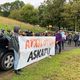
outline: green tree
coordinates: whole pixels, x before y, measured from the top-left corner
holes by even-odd
[[[24,6],[20,11],[20,15],[22,16],[22,20],[25,22],[29,23],[34,24],[38,23],[38,9],[35,9],[32,5],[28,4]]]
[[[40,17],[39,21],[40,19],[40,24],[42,24],[46,25],[44,24],[49,25],[55,25],[59,27],[60,29],[61,25],[61,22],[62,18],[61,13],[63,9],[63,5],[65,1],[63,0],[48,0],[42,4],[39,8]]]
[[[0,4],[0,9],[2,10],[0,10],[3,15],[3,16],[7,17],[10,13],[11,4],[9,3],[5,3],[1,5]]]
[[[12,2],[11,5],[11,9],[10,7],[11,11],[14,10],[18,9],[16,10],[20,9],[25,5],[23,1],[15,0],[17,1]]]
[[[80,20],[80,7],[79,9],[80,5],[80,1],[78,1],[74,0],[73,2],[69,2],[69,3],[64,5],[64,13],[63,11],[62,15],[64,18],[65,23],[68,23],[65,25],[69,26],[66,28],[71,29],[76,31],[77,29],[77,32],[80,28],[79,29],[80,25],[79,27],[80,24],[79,22]]]
[[[20,13],[20,10],[13,10],[12,12],[11,10],[9,17],[14,19],[22,21]]]
[[[10,14],[10,12],[17,9],[18,11],[20,9],[25,5],[23,1],[15,0],[17,1],[15,1],[11,3],[5,3],[0,5],[0,12],[1,12],[3,16],[8,17]]]

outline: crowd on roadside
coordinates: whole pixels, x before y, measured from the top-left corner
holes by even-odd
[[[20,30],[18,34],[24,36],[52,36],[54,34],[51,32],[46,31],[44,32],[37,32],[35,33],[29,30]],[[5,34],[11,36],[14,34],[14,30],[10,31],[12,30],[7,30],[7,31],[3,29],[0,30],[0,35],[1,35]],[[17,29],[19,27],[14,27]]]
[[[31,31],[27,30],[22,31],[21,29],[20,31],[20,27],[16,26],[15,25],[14,30],[10,31],[12,30],[7,30],[7,31],[3,29],[0,30],[0,36],[5,34],[9,36],[10,36],[14,35],[15,31],[16,33],[19,28],[19,30],[18,34],[22,36],[55,36],[56,38],[56,49],[59,49],[59,52],[61,52],[61,49],[64,49],[64,45],[65,43],[69,45],[69,46],[72,45],[73,41],[74,43],[74,45],[75,47],[80,46],[80,33],[79,32],[75,32],[65,31],[64,29],[58,30],[54,32],[49,32],[47,31],[43,32],[39,32],[35,33]]]
[[[63,51],[65,47],[66,49],[65,44],[66,44],[70,46],[72,45],[76,47],[80,47],[80,33],[79,32],[75,32],[65,31],[62,29],[55,32],[56,41],[56,43],[55,47],[56,45],[55,49],[56,53],[61,53],[62,49]]]
[[[63,29],[59,30],[58,30],[54,32],[49,32],[47,31],[43,32],[39,32],[35,33],[31,31],[27,30],[21,31],[23,30],[19,30],[18,34],[22,36],[55,36],[56,38],[56,43],[55,48],[57,52],[58,49],[59,53],[60,53],[63,48],[64,50],[65,44],[68,44],[70,46],[74,43],[75,48],[76,47],[80,46],[80,33],[78,32],[74,32],[66,31]],[[21,28],[17,26],[16,26],[15,25],[14,30],[10,31],[12,30],[7,30],[7,31],[3,29],[0,30],[0,35],[7,34],[9,36],[15,35],[13,34],[19,29]]]
[[[76,47],[80,47],[80,33],[78,32],[74,32],[64,31],[64,29],[58,30],[54,32],[49,32],[47,31],[43,32],[39,33],[41,32],[35,33],[28,30],[22,31],[21,32],[20,27],[16,26],[15,26],[13,30],[14,31],[8,30],[6,31],[3,29],[0,30],[0,37],[1,37],[6,34],[6,35],[15,37],[13,38],[12,39],[12,40],[14,44],[10,45],[15,49],[15,57],[19,58],[18,57],[17,53],[18,55],[19,53],[18,49],[19,51],[18,38],[19,34],[21,36],[55,36],[56,39],[55,44],[55,52],[58,53],[62,53],[60,52],[66,48],[65,45],[66,44],[70,46],[74,43],[75,48]],[[21,70],[16,70],[15,67],[17,65],[17,61],[19,60],[15,60],[14,65],[14,67],[15,73],[19,74],[17,73]]]

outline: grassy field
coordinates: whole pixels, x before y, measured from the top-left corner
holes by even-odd
[[[7,29],[5,30],[9,29],[12,30],[15,25],[16,25],[20,26],[22,30],[28,29],[29,30],[35,32],[43,32],[47,30],[44,28],[40,28],[42,27],[35,26],[28,24],[18,21],[11,19],[3,17],[0,17],[0,29]]]
[[[74,50],[62,52],[62,54],[56,55],[51,58],[47,58],[43,60],[41,60],[41,61],[31,65],[23,69],[22,75],[19,76],[14,74],[13,78],[9,80],[80,80],[80,49],[74,49]],[[7,80],[9,79],[5,79],[3,80]]]

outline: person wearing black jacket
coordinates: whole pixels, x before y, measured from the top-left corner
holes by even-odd
[[[76,48],[78,45],[79,36],[78,33],[76,33],[73,38],[75,45]]]

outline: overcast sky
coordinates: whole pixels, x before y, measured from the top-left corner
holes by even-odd
[[[40,5],[44,0],[21,0],[19,1],[24,1],[25,3],[29,3],[35,6],[36,7]],[[8,2],[12,2],[16,0],[0,0],[0,4],[1,4]]]

